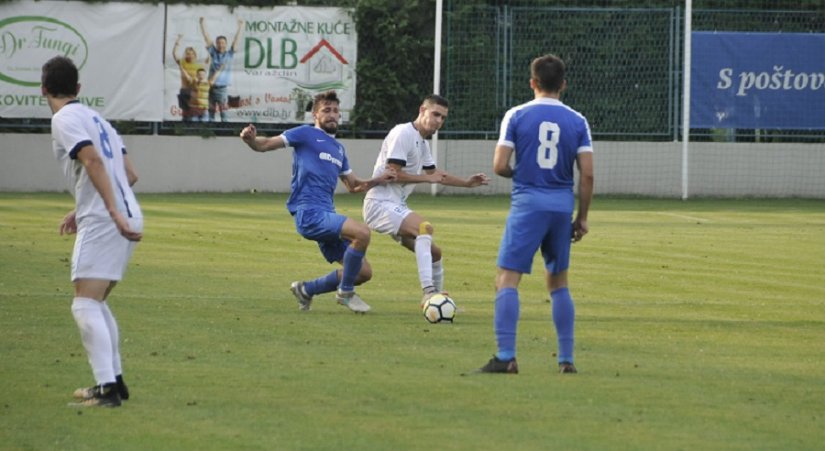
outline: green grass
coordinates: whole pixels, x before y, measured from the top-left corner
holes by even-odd
[[[495,350],[491,319],[496,253],[509,201],[502,197],[414,197],[411,206],[432,221],[445,255],[447,287],[462,309],[454,325],[428,325],[418,311],[419,292],[413,255],[387,237],[374,234],[368,255],[375,279],[358,290],[374,311],[358,316],[335,304],[331,294],[318,297],[311,312],[300,312],[288,289],[289,282],[329,272],[314,243],[299,238],[284,207],[284,194],[185,194],[140,196],[146,219],[145,239],[138,247],[126,277],[109,301],[120,322],[125,373],[134,397],[117,410],[67,408],[73,389],[93,382],[70,311],[69,260],[73,237],[59,237],[56,225],[72,205],[68,194],[4,194],[0,197],[0,449],[328,449],[332,450],[481,449],[821,449],[825,416],[825,202],[790,200],[672,200],[596,199],[590,220],[591,233],[573,248],[570,282],[577,309],[577,376],[555,374],[555,338],[539,260],[521,285],[522,312],[518,340],[520,375],[460,377],[460,373],[483,364]],[[360,219],[360,196],[338,196],[339,211]]]

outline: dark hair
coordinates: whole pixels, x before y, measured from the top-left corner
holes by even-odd
[[[429,105],[436,104],[449,109],[449,104],[448,100],[444,97],[437,94],[431,94],[426,96],[422,102],[422,105]]]
[[[73,97],[77,95],[78,89],[78,69],[70,58],[63,56],[56,56],[47,61],[42,67],[41,83],[48,94],[57,97]]]
[[[548,54],[543,56],[535,58],[532,62],[530,67],[531,73],[531,77],[537,84],[542,91],[549,92],[560,92],[563,86],[565,78],[565,63],[558,57],[552,54]]]
[[[227,37],[223,35],[219,35],[215,40],[217,42],[219,40],[223,40],[227,42],[228,42]]]
[[[317,94],[314,98],[312,106],[312,112],[318,111],[323,103],[328,102],[333,102],[340,105],[340,101],[337,95],[337,93],[333,90],[328,91]]]

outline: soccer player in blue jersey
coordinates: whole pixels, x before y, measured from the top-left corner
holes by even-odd
[[[594,186],[591,134],[586,118],[560,101],[560,95],[567,86],[564,61],[554,55],[545,55],[532,60],[530,85],[535,95],[534,100],[510,109],[503,118],[494,158],[494,171],[497,175],[512,179],[511,207],[501,242],[497,264],[494,328],[498,351],[488,363],[476,371],[483,373],[519,373],[516,358],[516,333],[520,307],[518,287],[522,274],[530,274],[534,254],[540,249],[545,262],[547,288],[552,300],[552,315],[558,338],[558,366],[560,373],[577,373],[573,360],[574,334],[574,303],[568,289],[567,274],[571,241],[579,241],[588,231],[587,219]],[[574,191],[574,165],[579,169],[578,211],[571,224],[575,203]],[[515,159],[514,167],[510,162],[514,153]]]
[[[327,261],[341,263],[343,267],[313,280],[292,282],[291,289],[302,310],[310,310],[313,296],[335,290],[337,302],[357,313],[366,313],[371,308],[354,292],[354,286],[368,281],[372,275],[371,267],[364,256],[370,241],[370,229],[364,224],[335,212],[333,197],[339,178],[350,192],[363,192],[375,186],[395,180],[395,172],[391,169],[368,180],[360,180],[351,170],[344,147],[334,138],[340,118],[339,100],[334,90],[315,95],[312,110],[315,126],[303,125],[287,130],[283,134],[273,137],[257,137],[255,125],[250,125],[241,130],[240,137],[249,147],[258,152],[263,152],[290,147],[294,148],[291,190],[286,209],[293,215],[297,232],[307,239],[316,241]]]
[[[122,139],[108,121],[77,100],[79,72],[72,60],[60,55],[47,61],[42,67],[41,90],[52,112],[51,127],[54,153],[66,178],[77,207],[64,218],[59,229],[61,234],[77,233],[71,263],[71,279],[74,286],[74,296],[71,308],[97,385],[74,391],[79,406],[116,407],[130,395],[123,380],[118,325],[107,300],[113,289],[122,278],[137,241],[142,240],[143,220],[140,206],[131,187],[138,179],[127,156]]]

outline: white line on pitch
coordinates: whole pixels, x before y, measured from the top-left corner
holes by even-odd
[[[673,213],[661,212],[657,212],[657,214],[670,216],[678,218],[685,219],[693,221],[707,222],[711,222],[709,219],[691,216],[677,214]]]

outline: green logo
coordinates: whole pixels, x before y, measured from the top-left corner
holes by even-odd
[[[80,70],[84,66],[88,57],[88,46],[84,38],[77,30],[67,23],[46,16],[17,16],[0,20],[0,80],[27,87],[36,87],[40,85],[41,66],[50,58],[61,55],[71,58]]]

